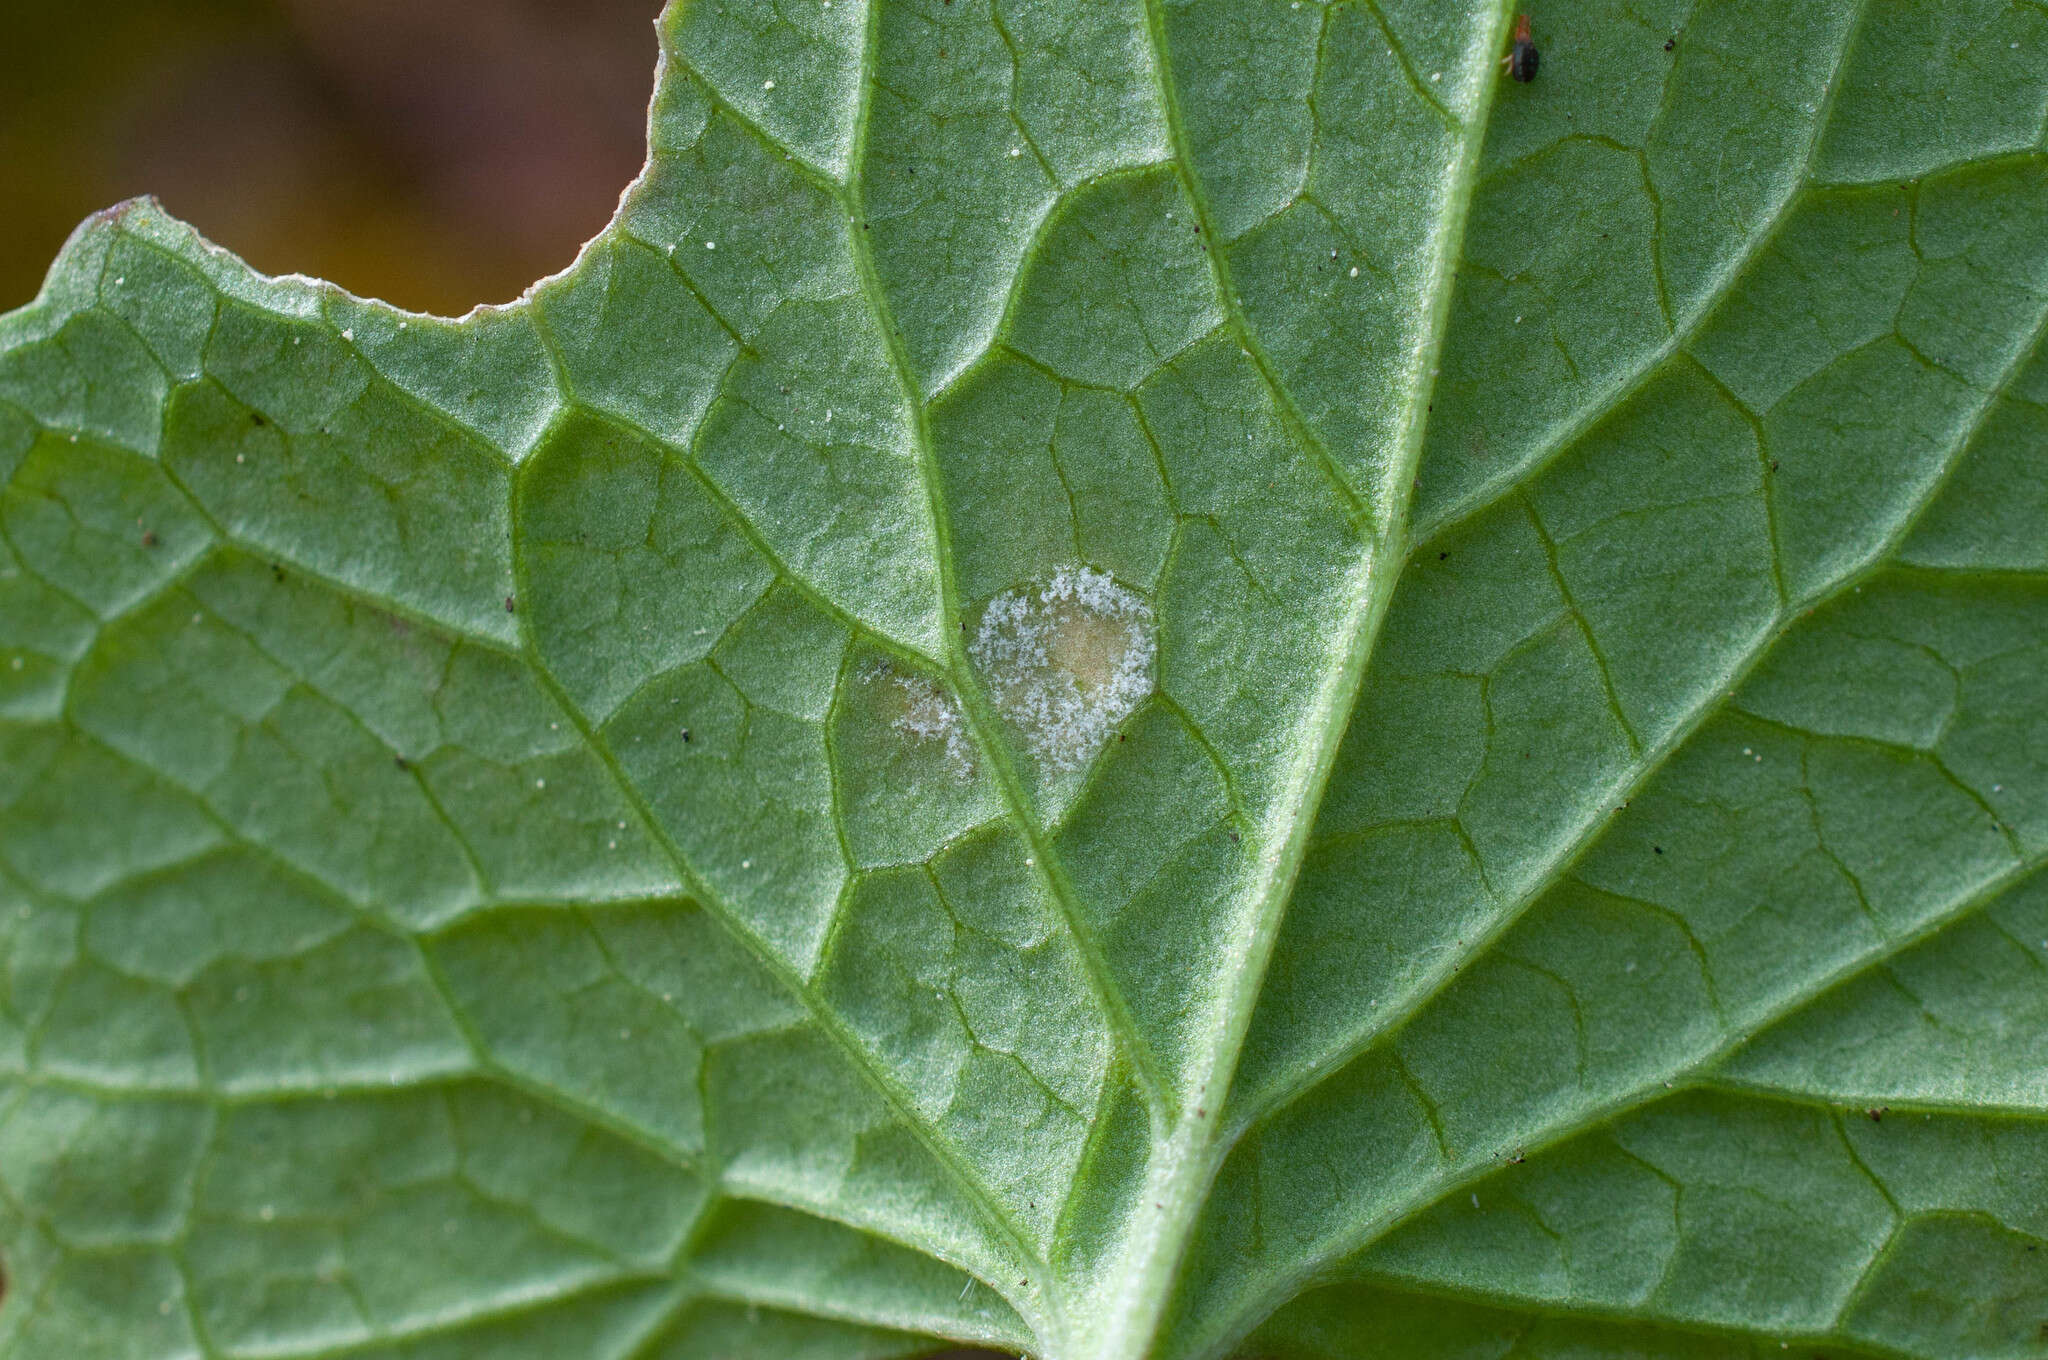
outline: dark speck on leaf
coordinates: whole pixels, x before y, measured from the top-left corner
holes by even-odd
[[[1505,64],[1512,78],[1519,83],[1527,83],[1535,79],[1541,56],[1531,38],[1530,22],[1527,15],[1518,15],[1516,22],[1511,50],[1505,60]]]
[[[1667,52],[1673,51],[1675,47],[1675,38],[1667,38],[1663,45],[1663,49]]]
[[[276,563],[272,563],[271,566],[274,582],[282,584],[285,579],[286,574],[281,564]]]
[[[251,412],[251,423],[259,428],[268,425],[267,419],[259,412]]]
[[[681,733],[682,740],[687,744],[692,740],[691,730],[687,728],[682,728]]]
[[[145,530],[141,537],[142,545],[146,548],[154,548],[158,546],[160,541],[158,535],[152,530]]]
[[[1659,855],[1663,854],[1661,846],[1653,846],[1653,853]]]
[[[402,772],[409,771],[410,767],[409,761],[400,754],[394,757],[394,765],[396,769]]]
[[[506,596],[504,603],[505,610],[508,614],[516,612],[516,601],[514,596]]]
[[[1865,1115],[1874,1123],[1880,1122],[1885,1114],[1889,1112],[1887,1107],[1878,1106],[1866,1108]]]
[[[1440,551],[1438,557],[1440,561],[1447,560],[1448,555],[1447,551]]]

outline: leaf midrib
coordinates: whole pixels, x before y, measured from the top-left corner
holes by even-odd
[[[1358,697],[1369,657],[1400,575],[1381,566],[1402,561],[1406,544],[1406,514],[1448,317],[1456,266],[1496,81],[1483,57],[1474,107],[1462,129],[1426,286],[1428,313],[1424,344],[1417,346],[1407,375],[1398,455],[1382,486],[1386,505],[1359,559],[1365,581],[1354,582],[1341,663],[1329,673],[1318,707],[1322,718],[1286,786],[1293,792],[1286,837],[1269,861],[1267,881],[1257,900],[1252,940],[1238,967],[1220,1032],[1209,1048],[1196,1089],[1220,1106],[1231,1082],[1286,904],[1291,897],[1341,737]],[[1131,1263],[1113,1307],[1113,1329],[1096,1352],[1107,1359],[1146,1351],[1173,1292],[1173,1279],[1222,1162],[1216,1120],[1183,1119],[1167,1149],[1155,1149],[1155,1164],[1170,1167],[1163,1185],[1148,1181],[1139,1203],[1152,1203],[1162,1231],[1154,1234],[1149,1258]],[[1202,225],[1214,279],[1274,397],[1298,419],[1290,397],[1252,346],[1197,177],[1174,84],[1161,0],[1144,0],[1151,62],[1177,172]],[[1498,50],[1507,23],[1509,0],[1488,0],[1471,54]]]
[[[1786,609],[1729,680],[1714,690],[1652,755],[1618,795],[1624,806],[1700,726],[1728,705],[1746,677],[1805,616],[1886,569],[1893,554],[1933,504],[2009,386],[2024,372],[2048,336],[2048,298],[2044,298],[2033,327],[1959,427],[1940,469],[1916,504],[1866,557],[1827,588]],[[1606,832],[1613,818],[1590,820],[1540,878],[1455,961],[1445,964],[1419,995],[1317,1070],[1317,1076],[1261,1109],[1249,1112],[1221,1143],[1228,1148],[1321,1086],[1321,1081],[1379,1043],[1392,1041],[1475,960],[1485,954]],[[1810,987],[1740,1020],[1739,1031],[1694,1060],[1669,1072],[1695,1079],[1719,1066],[1764,1029],[1820,999],[1858,975],[1964,919],[2048,864],[2048,852],[2028,858],[2020,855],[1949,908],[1820,977]],[[1317,1274],[1384,1237],[1444,1199],[1468,1189],[1499,1169],[1489,1161],[1473,1163],[1469,1174],[1439,1181],[1398,1209],[1363,1222],[1305,1258],[1282,1277],[1289,1282],[1260,1296],[1264,1302],[1241,1312],[1265,1316]],[[1534,1154],[1681,1088],[1647,1083],[1524,1140],[1524,1151]],[[1250,1329],[1234,1331],[1226,1345]]]
[[[1742,1019],[1739,1030],[1683,1068],[1673,1068],[1685,1081],[1656,1077],[1524,1139],[1516,1149],[1530,1159],[1657,1100],[1723,1086],[1715,1070],[1760,1033],[1878,965],[1932,939],[2048,867],[2048,851],[1994,873],[1908,933],[1895,936],[1833,969],[1813,991],[1790,994]],[[1317,1278],[1341,1277],[1343,1264],[1444,1202],[1481,1185],[1503,1169],[1497,1156],[1469,1160],[1459,1173],[1434,1181],[1425,1191],[1354,1225],[1276,1276],[1274,1282],[1201,1338],[1192,1354],[1217,1357]],[[1926,1104],[1914,1108],[1944,1108]]]
[[[1825,105],[1816,122],[1806,161],[1748,250],[1727,270],[1691,317],[1643,360],[1640,368],[1623,382],[1608,384],[1588,407],[1559,430],[1532,459],[1421,526],[1423,537],[1410,545],[1404,523],[1405,493],[1375,534],[1360,558],[1376,567],[1383,561],[1397,566],[1387,572],[1371,571],[1351,615],[1346,664],[1338,669],[1329,703],[1319,703],[1315,715],[1333,735],[1313,746],[1298,765],[1309,777],[1287,783],[1300,797],[1281,852],[1260,899],[1260,930],[1239,977],[1251,979],[1241,990],[1256,997],[1279,916],[1289,898],[1332,767],[1335,743],[1348,721],[1388,603],[1408,562],[1426,545],[1524,489],[1555,461],[1571,452],[1606,417],[1644,387],[1673,355],[1682,352],[1718,309],[1757,257],[1770,248],[1809,184],[1807,177],[1828,119]],[[958,637],[959,606],[943,498],[940,494],[929,426],[930,406],[999,349],[1009,317],[1008,300],[988,344],[934,393],[932,402],[921,399],[859,223],[860,175],[868,127],[867,106],[876,83],[866,67],[875,49],[874,37],[880,6],[868,7],[869,38],[862,54],[861,100],[848,176],[843,186],[832,181],[832,200],[848,211],[853,225],[848,234],[868,306],[887,341],[891,366],[900,380],[913,421],[919,468],[933,517],[937,563],[941,584],[945,669],[960,691],[971,725],[1001,776],[1007,816],[1032,845],[1034,860],[1043,867],[1047,889],[1066,916],[1071,936],[1083,953],[1114,1038],[1139,1071],[1156,1118],[1170,1107],[1155,1060],[1138,1032],[1093,939],[1074,907],[1072,886],[1051,845],[1045,842],[1029,813],[1029,801],[1001,735],[1001,726],[980,689]],[[1926,493],[1892,533],[1868,557],[1826,589],[1778,612],[1776,620],[1735,671],[1704,700],[1618,794],[1624,800],[1651,778],[1706,720],[1728,705],[1744,679],[1782,640],[1801,614],[1835,597],[1889,565],[1889,558],[1938,495],[2007,386],[2040,344],[2048,312],[2044,312],[2029,338],[1971,416],[1965,432],[1957,437]],[[576,724],[587,749],[600,760],[656,844],[661,846],[695,897],[706,904],[736,938],[775,968],[775,952],[756,939],[729,905],[710,892],[669,839],[579,707],[571,701],[542,660],[523,610],[517,624],[521,642],[517,648],[452,628],[446,621],[428,619],[430,625],[474,645],[519,656]],[[1144,0],[1153,28],[1155,69],[1162,82],[1162,103],[1174,112],[1173,153],[1166,162],[1181,179],[1203,225],[1205,249],[1226,313],[1281,412],[1292,437],[1334,469],[1330,456],[1304,424],[1286,386],[1278,381],[1238,308],[1224,256],[1224,242],[1214,236],[1177,121],[1158,0]],[[947,1140],[928,1128],[912,1107],[892,1099],[893,1083],[884,1071],[864,1060],[865,1050],[858,1037],[832,1026],[828,1007],[812,997],[810,988],[791,968],[786,983],[826,1032],[849,1053],[857,1069],[921,1141],[925,1141],[965,1194],[986,1196],[982,1205],[996,1224],[1020,1233],[970,1167],[946,1159]],[[1496,931],[1476,942],[1459,967],[1478,957],[1603,835],[1609,820],[1592,819],[1511,909]],[[782,577],[865,637],[905,656],[921,655],[878,636],[829,602],[800,574],[765,549],[746,516],[714,487],[710,491],[729,519],[742,529]],[[1061,203],[1097,179],[1143,170],[1144,166],[1120,166],[1067,187],[1054,180],[1056,192],[1013,277],[1012,299],[1017,281],[1027,272],[1040,228],[1057,217]],[[1860,960],[1816,991],[1788,1003],[1788,1012],[1839,986],[1845,978],[1920,940],[1918,933],[1880,954]],[[1210,1060],[1226,1084],[1243,1039],[1242,1028],[1221,1038]],[[709,81],[698,75],[699,84],[726,115],[784,155],[795,156],[723,102]],[[1832,102],[1843,66],[1869,5],[1860,4],[1827,87],[1826,101]],[[1428,389],[1425,384],[1403,413],[1414,429],[1409,471],[1420,451],[1422,414]],[[1440,985],[1363,1042],[1358,1051],[1396,1032],[1441,989]],[[537,305],[528,311],[543,331],[561,392],[571,395],[569,380]],[[1448,211],[1437,222],[1441,235],[1462,237],[1463,207],[1469,204],[1473,183],[1466,184],[1455,215]],[[1247,1127],[1265,1116],[1255,1110],[1225,1135],[1209,1140],[1218,1150],[1215,1165]],[[511,564],[524,598],[526,560],[519,544],[519,516],[513,514]],[[1987,894],[1925,926],[1922,935],[1942,930],[1990,898]],[[1058,1288],[1041,1257],[1024,1246],[1028,1239],[1020,1235],[1015,1243],[1044,1282]],[[1550,1146],[1580,1130],[1576,1125],[1551,1130],[1539,1146]],[[1451,289],[1447,273],[1431,291],[1431,301],[1447,304]],[[1430,364],[1441,345],[1443,327],[1440,315],[1431,327]],[[1707,1072],[1727,1055],[1718,1052],[1684,1070]],[[1300,1089],[1284,1092],[1280,1107],[1314,1089],[1320,1075]],[[1364,512],[1343,477],[1331,472],[1353,507]],[[2013,881],[2041,867],[2039,859],[2012,869]],[[420,402],[437,419],[465,429],[451,415]],[[701,482],[709,482],[697,468],[693,448],[682,457]],[[215,526],[222,545],[249,546]],[[585,1114],[574,1102],[549,1089],[548,1098]],[[642,430],[659,447],[675,451],[672,441]],[[1483,138],[1486,119],[1483,105],[1472,123]],[[696,283],[676,265],[673,270],[695,294]],[[194,559],[194,571],[215,555],[211,548]],[[797,158],[802,171],[824,180],[823,173]],[[626,237],[622,219],[605,236]],[[1589,1124],[1613,1117],[1614,1109],[1589,1117]],[[499,1074],[471,1041],[479,1062]],[[329,579],[313,568],[301,568],[325,582]],[[513,496],[515,507],[520,493],[515,472]],[[457,835],[465,855],[471,854],[466,839]],[[1462,1181],[1440,1193],[1451,1194],[1468,1182]],[[187,500],[204,515],[204,509],[188,493]],[[1428,1207],[1427,1200],[1410,1211],[1417,1214]],[[919,1250],[934,1251],[930,1243],[917,1243]],[[1397,490],[1406,485],[1406,476],[1393,483]],[[378,599],[374,606],[389,610],[392,606]],[[1329,1070],[1342,1065],[1342,1059],[1329,1062]],[[463,1014],[450,1006],[459,1025]],[[1766,1020],[1745,1027],[1760,1030]],[[1361,0],[1377,15],[1377,5]],[[1249,1019],[1249,1002],[1240,1008]],[[1348,659],[1356,656],[1355,673]],[[663,1157],[676,1158],[672,1148]]]
[[[1602,806],[1620,808],[1631,802],[1707,722],[1730,706],[1746,681],[1809,614],[1854,591],[1892,567],[1892,558],[1933,506],[2011,384],[2018,379],[2048,339],[2048,302],[2044,302],[2031,331],[2016,347],[2006,366],[1961,418],[1938,471],[1905,515],[1858,561],[1825,586],[1782,606],[1722,682],[1704,695],[1601,801]],[[1591,817],[1548,859],[1526,889],[1516,895],[1461,954],[1446,960],[1423,981],[1422,990],[1341,1047],[1275,1083],[1265,1100],[1240,1112],[1229,1136],[1233,1142],[1318,1088],[1321,1082],[1367,1050],[1398,1033],[1450,985],[1454,978],[1518,922],[1607,833],[1612,816]]]
[[[1685,351],[1754,264],[1776,240],[1808,186],[1844,71],[1871,3],[1861,0],[1847,26],[1800,164],[1772,213],[1744,250],[1727,265],[1685,324],[1645,354],[1627,377],[1607,384],[1576,416],[1564,423],[1538,453],[1420,525],[1401,565],[1402,572],[1432,545],[1520,494],[1549,467],[1569,453],[1618,408],[1652,381],[1670,358]],[[1464,954],[1442,966],[1426,992],[1404,1012],[1392,1013],[1358,1040],[1274,1083],[1267,1099],[1240,1112],[1228,1142],[1303,1095],[1433,999],[1456,972],[1476,957],[1598,840],[1608,821],[1588,820],[1573,839],[1546,863],[1530,888],[1505,910],[1507,919]],[[1774,631],[1750,653],[1743,667],[1642,758],[1637,777],[1620,785],[1604,803],[1627,802],[1698,727],[1706,711],[1726,700],[1767,650],[1798,620],[1798,606],[1781,604]],[[1831,590],[1802,603],[1810,608],[1833,596]],[[1772,555],[1774,566],[1779,556],[1773,534]],[[1974,420],[1958,446],[1977,428]]]

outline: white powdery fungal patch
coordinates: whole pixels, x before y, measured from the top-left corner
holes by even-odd
[[[893,723],[896,730],[921,741],[943,743],[948,760],[963,778],[972,773],[973,766],[967,741],[963,716],[958,702],[933,682],[918,676],[896,673],[894,678],[904,697],[904,707]]]
[[[990,697],[1019,731],[1032,754],[1049,769],[1065,772],[1082,766],[1107,741],[1116,726],[1151,692],[1156,640],[1152,609],[1142,598],[1102,572],[1067,567],[1041,588],[1010,591],[990,602],[969,652],[986,681]]]

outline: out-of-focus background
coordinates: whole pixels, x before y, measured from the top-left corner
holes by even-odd
[[[568,265],[579,245],[602,228],[643,157],[645,110],[652,85],[658,0],[0,0],[0,311],[29,301],[63,239],[84,215],[130,196],[153,193],[175,214],[269,273],[303,272],[412,309],[450,314],[517,296],[531,281]]]

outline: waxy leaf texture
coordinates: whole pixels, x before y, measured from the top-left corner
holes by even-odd
[[[252,271],[145,201],[92,218],[0,336],[0,1348],[7,1360],[880,1360],[966,1344],[1057,1360],[2044,1357],[2048,1342],[2048,18],[2038,0],[1531,0],[1537,79],[1502,72],[1515,12],[1497,0],[681,0],[664,16],[647,167],[600,238],[521,301],[448,322]]]

